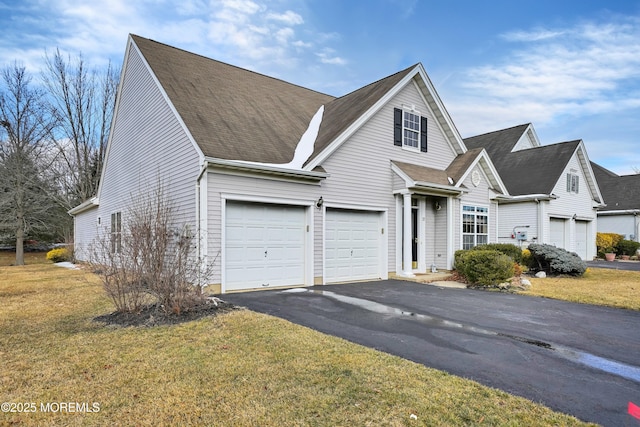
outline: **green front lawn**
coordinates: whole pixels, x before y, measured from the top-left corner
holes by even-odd
[[[277,318],[242,310],[178,325],[149,328],[106,327],[91,320],[112,310],[95,276],[82,271],[72,271],[51,265],[41,264],[22,267],[0,267],[0,358],[1,362],[0,387],[3,402],[36,403],[36,413],[0,413],[0,425],[175,425],[268,426],[319,425],[335,426],[474,425],[584,425],[576,419],[521,398],[393,356],[331,337]],[[85,402],[94,410],[97,403],[100,412],[84,413],[40,412],[42,403]]]

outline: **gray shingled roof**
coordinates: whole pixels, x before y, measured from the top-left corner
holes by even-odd
[[[446,171],[428,167],[396,161],[391,161],[393,163],[412,179],[413,181],[431,183],[440,185],[451,186],[448,180],[448,175]]]
[[[133,39],[153,71],[205,156],[223,159],[282,164],[292,160],[296,146],[314,114],[323,104],[325,108],[322,122],[310,161],[408,74],[415,65],[339,98],[324,94],[257,73],[233,66],[141,37],[132,35]]]
[[[620,176],[593,162],[590,162],[603,197],[607,206],[600,211],[621,210],[629,210],[640,209],[640,174]]]
[[[450,177],[457,183],[467,171],[471,165],[481,153],[483,149],[482,147],[468,150],[466,153],[457,156],[447,168],[447,172]]]
[[[310,159],[314,158],[318,154],[360,117],[380,99],[413,70],[417,64],[410,67],[334,100],[326,105],[323,119],[316,142],[314,152]]]
[[[532,194],[550,194],[560,178],[566,166],[580,143],[580,140],[559,143],[511,152],[513,148],[530,124],[524,124],[507,129],[464,139],[464,143],[469,149],[483,147],[485,148],[510,194],[514,196]]]
[[[298,141],[307,128],[312,117],[322,105],[330,103],[334,97],[201,56],[138,36],[132,35],[132,39],[138,47],[205,156],[230,160],[242,160],[269,163],[286,163],[292,160]]]
[[[530,124],[524,124],[480,135],[471,137],[464,139],[464,142],[468,149],[481,147],[485,149],[494,163],[495,165],[495,161],[494,157],[503,155],[511,151],[526,130]]]

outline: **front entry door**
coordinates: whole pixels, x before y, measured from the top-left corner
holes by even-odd
[[[412,269],[417,269],[418,267],[418,210],[418,206],[412,206],[411,219],[412,225],[411,230],[412,228]]]
[[[418,267],[418,254],[419,250],[418,237],[418,225],[419,211],[418,200],[412,197],[411,204],[412,204],[411,211],[411,256],[412,264],[411,268],[415,271]],[[404,254],[404,244],[402,248],[403,249],[402,254]]]

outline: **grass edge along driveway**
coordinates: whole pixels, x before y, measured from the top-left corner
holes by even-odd
[[[0,424],[41,425],[223,425],[227,426],[266,425],[585,425],[573,417],[561,414],[522,398],[461,378],[333,337],[269,316],[243,310],[178,325],[149,328],[106,327],[91,321],[94,317],[112,310],[95,276],[83,271],[72,271],[44,264],[0,269],[0,294],[3,305],[0,315],[0,358],[3,362],[0,386],[2,402],[35,403],[37,412],[0,413]],[[41,412],[41,404],[62,402],[98,404],[98,412]]]

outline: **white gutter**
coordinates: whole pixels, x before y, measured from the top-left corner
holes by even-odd
[[[430,188],[440,190],[444,192],[458,194],[460,195],[468,191],[462,189],[458,187],[438,184],[428,182],[418,181],[414,181],[414,185],[410,188],[416,187],[421,188]]]
[[[94,197],[67,211],[68,214],[73,216],[83,212],[90,209],[98,206],[99,205],[99,201],[97,197]]]
[[[258,163],[250,163],[241,161],[220,159],[205,157],[205,164],[204,169],[209,166],[227,169],[266,174],[289,177],[309,180],[318,181],[328,178],[330,176],[328,173],[322,172],[307,171],[298,169],[293,169]]]
[[[640,210],[638,209],[630,209],[626,210],[617,210],[601,211],[597,211],[598,215],[614,215],[627,214],[640,215]]]
[[[536,202],[553,200],[559,198],[553,194],[528,194],[530,195],[508,196],[502,195],[498,195],[495,197],[499,202],[508,203],[513,203],[531,201]]]

